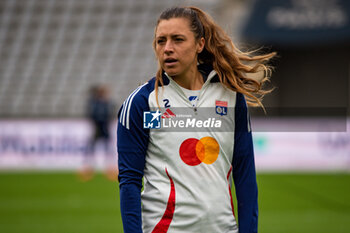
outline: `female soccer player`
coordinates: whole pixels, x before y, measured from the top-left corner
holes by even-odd
[[[165,10],[160,16],[155,29],[154,47],[159,66],[156,77],[136,89],[125,101],[119,113],[118,132],[119,177],[122,221],[125,233],[175,232],[180,233],[232,233],[236,232],[245,233],[257,232],[258,211],[257,188],[251,131],[246,102],[253,105],[261,105],[261,97],[269,91],[262,90],[262,84],[267,80],[258,81],[248,78],[247,74],[269,70],[265,64],[274,54],[255,56],[240,52],[221,28],[203,11],[194,7],[176,7]],[[216,125],[203,121],[177,119],[177,111],[181,108],[192,112],[193,116],[200,115],[200,108],[210,109],[220,120],[229,122],[233,129],[229,131],[215,129]],[[238,205],[238,227],[236,222],[231,193],[231,183],[233,177]],[[162,127],[161,122],[170,119],[187,130],[183,131]]]

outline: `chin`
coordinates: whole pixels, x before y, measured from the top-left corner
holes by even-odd
[[[172,77],[173,76],[177,76],[179,73],[180,72],[174,69],[164,69],[163,67],[163,69],[168,75]]]
[[[178,75],[178,73],[174,72],[167,72],[165,71],[169,76],[174,77]]]

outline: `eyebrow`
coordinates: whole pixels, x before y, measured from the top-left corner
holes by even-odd
[[[181,34],[173,34],[169,36],[172,38],[177,37],[187,37],[185,35]],[[157,36],[156,39],[165,38],[168,36],[162,35],[159,36]]]
[[[185,37],[185,35],[181,34],[173,34],[175,35],[171,35],[171,37],[176,37],[180,36]]]

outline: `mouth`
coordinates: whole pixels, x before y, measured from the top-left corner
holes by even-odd
[[[164,63],[169,66],[173,65],[179,60],[172,58],[168,58],[164,60]]]

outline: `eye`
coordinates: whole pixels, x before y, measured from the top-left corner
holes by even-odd
[[[156,42],[157,44],[161,44],[160,45],[165,43],[165,39],[157,39]]]
[[[178,37],[174,39],[176,40],[174,41],[180,42],[184,41],[184,39],[180,37]]]

